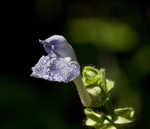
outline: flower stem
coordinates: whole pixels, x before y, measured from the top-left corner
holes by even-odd
[[[91,98],[86,89],[84,85],[83,84],[82,79],[80,74],[75,80],[72,81],[75,83],[75,84],[79,95],[82,103],[83,105],[83,106],[87,107],[91,107],[90,106],[92,102]]]

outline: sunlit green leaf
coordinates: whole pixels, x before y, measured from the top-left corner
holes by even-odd
[[[114,123],[119,124],[124,124],[133,122],[134,118],[134,112],[133,108],[129,107],[125,107],[127,108],[119,108],[114,110],[114,112],[116,115],[117,116],[115,121],[114,122]]]
[[[105,91],[106,91],[106,82],[105,73],[105,69],[100,69],[99,72],[99,83],[101,88]]]
[[[106,102],[107,98],[99,86],[92,86],[88,88],[87,87],[87,92],[88,92],[92,99],[92,103],[93,107],[100,107],[101,106]]]
[[[116,120],[113,122],[116,124],[125,124],[133,122],[133,121],[120,116],[118,116]]]
[[[117,129],[113,124],[109,123],[108,124],[104,124],[101,126],[95,129]]]
[[[114,82],[110,80],[106,79],[106,92],[109,93],[112,89],[114,86]]]
[[[114,126],[112,125],[108,125],[103,128],[99,128],[102,129],[118,129]]]
[[[115,126],[111,125],[106,128],[107,129],[117,129]]]
[[[95,121],[90,118],[88,118],[85,122],[86,127],[87,126],[91,126],[92,127],[96,126],[97,122]]]
[[[95,127],[102,126],[104,122],[104,114],[96,112],[92,109],[90,108],[86,108],[84,111],[85,115],[86,113],[87,119],[85,122],[86,125],[89,126]]]
[[[90,108],[86,108],[85,110],[84,108],[84,113],[90,118],[95,121],[100,121],[98,120],[104,121],[103,114],[95,112],[94,110]]]

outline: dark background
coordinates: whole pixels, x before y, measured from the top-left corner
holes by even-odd
[[[115,0],[33,0],[29,3],[25,3],[24,1],[16,2],[10,2],[6,1],[1,17],[1,47],[0,55],[1,53],[0,87],[0,129],[85,129],[84,122],[85,117],[83,113],[83,109],[74,84],[73,83],[65,84],[50,82],[30,77],[31,71],[31,67],[35,65],[41,56],[46,54],[42,47],[38,42],[39,39],[45,39],[52,35],[57,34],[64,35],[75,50],[77,57],[82,68],[87,65],[94,66],[97,68],[105,67],[108,78],[114,80],[116,85],[112,93],[112,99],[115,107],[133,106],[136,112],[136,120],[134,123],[124,127],[126,129],[150,129],[150,101],[149,89],[150,69],[150,33],[149,29],[150,21],[150,6],[149,2],[143,1]]]

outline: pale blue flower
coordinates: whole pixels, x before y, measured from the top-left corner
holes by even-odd
[[[75,55],[75,54],[71,46],[63,36],[55,35],[45,40],[39,40],[42,45],[43,43],[43,46],[48,55],[46,56],[42,56],[38,62],[33,68],[32,66],[32,72],[31,76],[38,78],[40,78],[51,81],[65,82],[66,83],[71,81],[75,79],[80,73],[80,66],[77,61]]]

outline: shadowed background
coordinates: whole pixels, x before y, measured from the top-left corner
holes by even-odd
[[[42,46],[38,41],[40,39],[45,39],[52,35],[57,34],[64,35],[75,50],[79,62],[82,68],[87,65],[94,66],[97,68],[106,68],[107,78],[114,80],[116,85],[112,92],[112,97],[111,97],[115,107],[133,106],[136,112],[136,121],[122,128],[127,129],[150,129],[150,121],[149,117],[150,113],[149,90],[150,68],[150,33],[149,29],[150,21],[150,3],[141,0],[134,2],[127,0],[55,0],[35,0],[31,2],[31,9],[30,13],[23,15],[18,15],[19,19],[13,24],[14,18],[11,19],[11,27],[7,33],[8,37],[12,35],[13,39],[7,37],[7,39],[12,41],[3,44],[7,51],[8,52],[1,54],[6,56],[6,58],[2,57],[2,69],[0,75],[0,112],[1,116],[0,127],[2,129],[86,129],[84,122],[85,117],[83,113],[83,109],[74,84],[72,83],[66,84],[56,83],[30,77],[31,71],[31,67],[35,65],[41,56],[46,54]],[[17,31],[17,35],[13,34],[14,29]],[[26,6],[24,10],[28,10],[28,6]],[[31,19],[26,15],[31,15]]]

